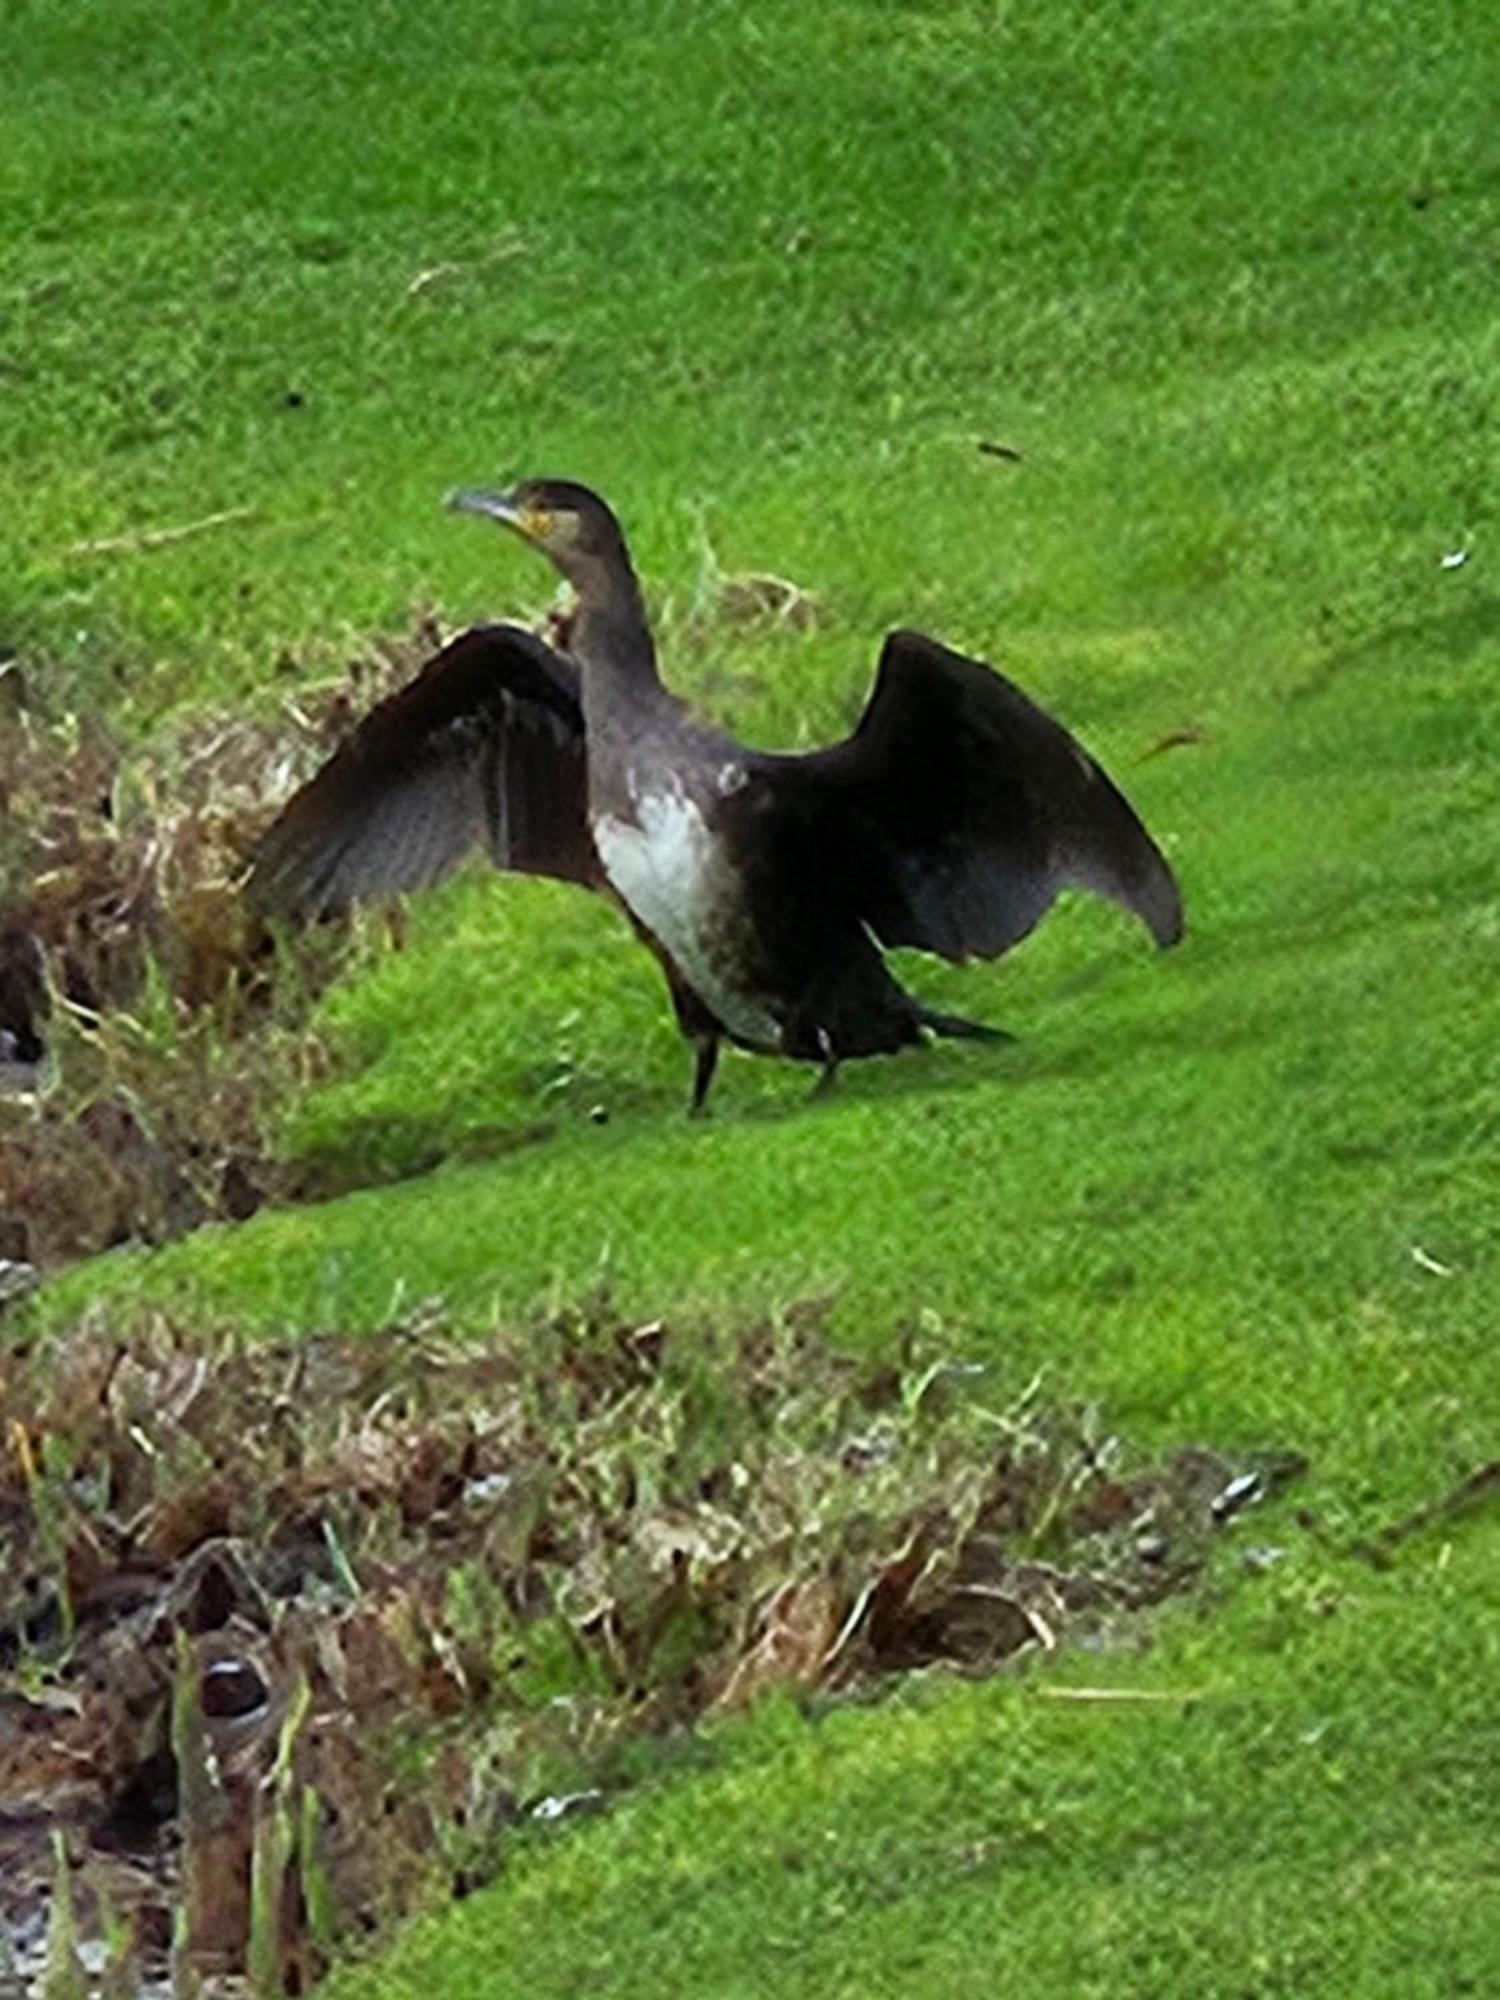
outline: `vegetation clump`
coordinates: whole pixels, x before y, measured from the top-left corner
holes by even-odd
[[[326,1055],[308,1020],[316,998],[358,945],[359,932],[342,922],[278,940],[246,910],[238,887],[247,850],[277,804],[340,739],[370,700],[405,678],[436,636],[425,624],[409,640],[384,645],[352,663],[342,677],[285,699],[270,716],[209,714],[166,733],[149,749],[122,744],[96,718],[35,708],[25,687],[0,709],[0,928],[19,950],[36,954],[57,997],[39,1034],[49,1051],[30,1076],[0,1078],[0,1256],[46,1268],[129,1241],[164,1242],[209,1219],[242,1220],[267,1201],[328,1192],[315,1177],[280,1166],[273,1129],[289,1094],[325,1073]]]
[[[329,1333],[288,1343],[218,1340],[160,1321],[125,1339],[96,1323],[0,1355],[7,1434],[0,1469],[0,1825],[6,1826],[0,1932],[37,1979],[66,1919],[117,1979],[252,1972],[263,1990],[301,1990],[336,1948],[492,1874],[514,1829],[603,1804],[636,1770],[632,1742],[680,1734],[775,1687],[828,1696],[927,1666],[979,1674],[1089,1632],[1102,1644],[1199,1572],[1215,1529],[1293,1468],[1293,1460],[1185,1450],[1152,1463],[1131,1452],[1092,1412],[1049,1407],[1037,1390],[999,1402],[984,1376],[913,1338],[898,1365],[852,1360],[828,1343],[816,1302],[739,1330],[628,1321],[602,1301],[536,1325],[460,1340],[433,1310],[360,1340]],[[54,1836],[64,1840],[66,1897],[59,1898]]]

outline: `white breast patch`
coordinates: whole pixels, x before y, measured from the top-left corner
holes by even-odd
[[[639,825],[602,815],[592,822],[593,837],[608,879],[635,916],[661,941],[696,994],[726,1027],[745,1040],[774,1050],[780,1047],[780,1028],[773,1015],[752,996],[736,989],[725,976],[724,960],[731,955],[742,915],[734,881],[696,806],[677,789],[644,793],[637,802]]]

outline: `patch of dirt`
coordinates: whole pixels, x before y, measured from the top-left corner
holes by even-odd
[[[1139,1459],[1088,1415],[993,1398],[984,1373],[911,1350],[898,1366],[857,1363],[828,1344],[817,1304],[740,1332],[623,1321],[602,1304],[540,1325],[459,1341],[432,1313],[367,1337],[250,1344],[161,1324],[125,1340],[98,1325],[0,1351],[0,1973],[16,1994],[211,1989],[302,1992],[337,1952],[491,1876],[518,1830],[601,1808],[629,1774],[628,1747],[786,1686],[826,1697],[924,1666],[981,1674],[1088,1633],[1102,1644],[1196,1575],[1225,1524],[1299,1466],[1285,1455],[1234,1459],[1196,1446],[1154,1463]]]
[[[325,1072],[328,1055],[308,1026],[312,1004],[371,926],[331,923],[277,943],[246,911],[237,886],[254,839],[274,811],[378,697],[410,677],[443,636],[430,621],[405,640],[355,662],[340,680],[287,698],[269,719],[200,719],[149,748],[127,751],[92,718],[45,713],[15,662],[0,677],[0,1257],[48,1268],[129,1240],[160,1242],[210,1219],[242,1219],[267,1202],[335,1192],[277,1164],[270,1136],[287,1095]]]

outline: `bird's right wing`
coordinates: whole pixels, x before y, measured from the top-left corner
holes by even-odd
[[[576,664],[521,627],[494,625],[467,630],[433,657],[413,681],[375,707],[321,769],[291,798],[259,842],[245,889],[253,907],[268,915],[310,918],[366,898],[428,886],[449,871],[482,839],[498,867],[599,886],[603,878],[588,826],[585,740]]]

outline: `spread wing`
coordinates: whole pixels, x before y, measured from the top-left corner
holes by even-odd
[[[1124,796],[1070,734],[1003,676],[917,632],[896,631],[885,640],[873,693],[855,732],[842,743],[795,761],[812,789],[811,809],[826,853],[836,857],[861,915],[883,944],[919,946],[954,960],[996,956],[1030,932],[1063,887],[1080,886],[1114,899],[1139,917],[1162,947],[1177,942],[1184,927],[1180,894],[1171,869]]]
[[[412,682],[374,708],[324,766],[292,797],[258,844],[246,889],[253,906],[267,914],[310,918],[363,898],[428,886],[449,871],[482,839],[498,867],[596,885],[602,879],[587,821],[586,753],[576,665],[522,628],[495,624],[466,631],[433,657]]]

